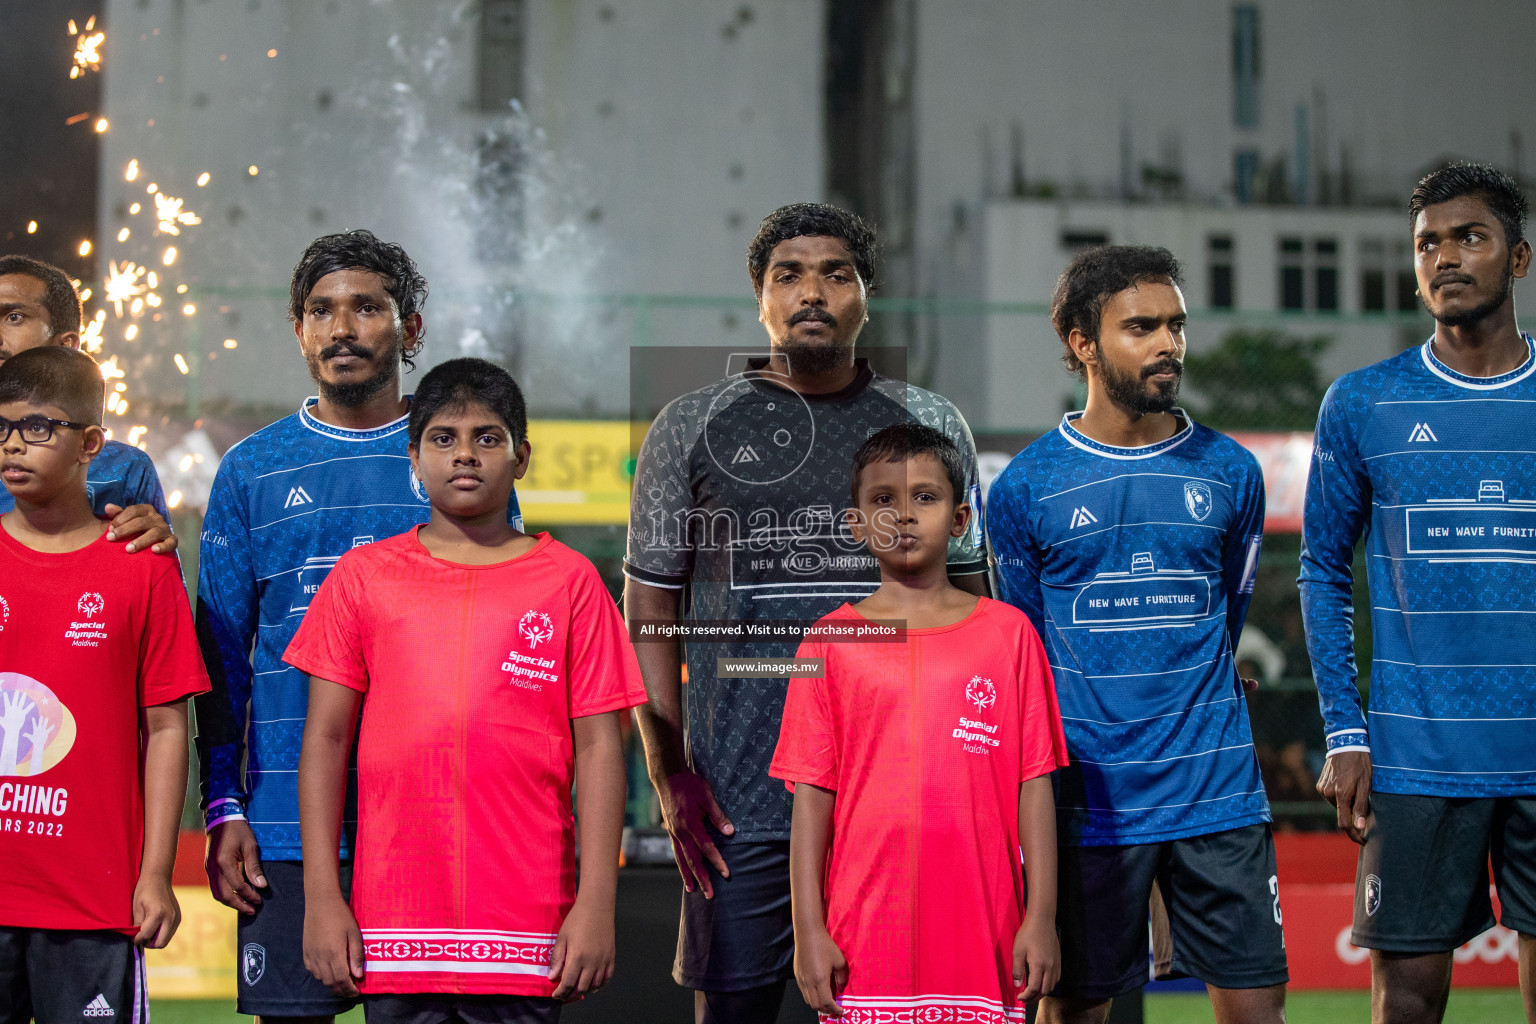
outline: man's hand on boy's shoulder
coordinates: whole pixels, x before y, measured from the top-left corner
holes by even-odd
[[[361,934],[354,915],[339,891],[331,895],[314,897],[306,890],[306,907],[303,930],[303,957],[305,967],[313,977],[339,995],[356,996],[365,974],[365,961]]]
[[[836,1003],[836,996],[847,986],[848,966],[847,959],[823,926],[814,934],[806,936],[802,942],[800,934],[796,936],[793,965],[797,983],[805,1002],[819,1013],[829,1017],[842,1017],[844,1010]]]
[[[576,1000],[606,985],[613,975],[616,953],[614,908],[611,902],[604,906],[585,903],[579,897],[562,924],[552,951],[549,978],[556,986],[552,994],[553,998],[568,1002]]]
[[[133,922],[140,930],[133,940],[138,946],[157,949],[166,947],[179,926],[181,915],[178,902],[170,885],[165,880],[141,878],[136,885],[133,896]]]
[[[103,510],[110,519],[107,540],[114,542],[128,540],[127,549],[129,553],[149,548],[157,554],[171,554],[176,550],[178,542],[167,522],[153,506],[148,504],[133,505],[125,509],[115,504],[109,504]]]

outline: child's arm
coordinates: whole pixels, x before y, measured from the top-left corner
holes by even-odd
[[[836,792],[801,781],[796,784],[793,803],[790,857],[793,926],[795,943],[794,968],[797,983],[806,1002],[820,1013],[832,1017],[840,1017],[844,1013],[835,1000],[837,994],[847,983],[848,963],[826,929],[822,886],[836,799]]]
[[[365,971],[361,932],[341,890],[339,875],[340,832],[349,754],[362,696],[358,690],[312,676],[298,774],[298,788],[305,896],[304,963],[311,974],[338,994],[356,995]]]
[[[188,769],[188,728],[186,698],[142,709],[141,729],[145,738],[144,771],[144,830],[141,868],[133,896],[133,923],[140,928],[134,940],[140,947],[165,948],[179,925],[180,910],[171,885],[181,813],[186,796]]]
[[[1019,827],[1027,884],[1027,903],[1024,921],[1016,936],[1013,949],[1013,980],[1015,985],[1026,986],[1019,997],[1032,1004],[1055,987],[1060,975],[1060,950],[1056,927],[1057,871],[1056,817],[1051,775],[1045,774],[1022,782],[1019,800]]]
[[[549,980],[557,986],[552,994],[555,999],[571,1001],[603,986],[612,978],[615,958],[615,901],[626,782],[618,711],[573,718],[572,727],[575,750],[576,808],[582,854],[578,895],[561,928],[552,951]]]

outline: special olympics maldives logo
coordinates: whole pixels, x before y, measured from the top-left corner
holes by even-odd
[[[973,704],[979,712],[985,712],[995,704],[997,695],[994,684],[990,680],[979,676],[972,677],[966,686],[965,695],[967,700]]]
[[[76,723],[73,715],[46,685],[21,673],[0,672],[0,776],[37,776],[59,763],[70,750],[76,740]]]
[[[94,618],[104,610],[105,602],[101,594],[96,592],[87,592],[82,594],[77,603],[77,607],[80,613],[88,619]]]
[[[0,597],[0,632],[3,632],[5,627],[8,623],[10,615],[10,611],[8,603],[2,594]]]
[[[535,648],[542,642],[552,639],[554,635],[554,626],[550,616],[540,611],[530,610],[523,615],[518,626],[519,632],[528,643],[530,649]]]

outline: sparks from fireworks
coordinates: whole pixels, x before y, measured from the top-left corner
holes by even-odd
[[[200,218],[193,211],[183,209],[184,199],[170,196],[163,192],[156,192],[153,196],[156,208],[157,229],[161,234],[180,235],[180,225],[192,226],[201,223]]]
[[[132,261],[125,261],[120,265],[114,261],[107,264],[107,279],[104,285],[104,301],[113,304],[119,319],[123,314],[123,302],[132,302],[142,308],[142,300],[137,298],[145,292],[146,288],[139,280],[147,271]]]
[[[71,19],[68,23],[69,34],[77,37],[75,50],[70,75],[71,80],[78,78],[86,71],[99,72],[102,60],[100,50],[105,38],[105,32],[94,31],[96,17],[92,16],[87,22],[83,34],[78,28],[75,21]]]
[[[98,310],[94,318],[86,324],[80,335],[81,346],[83,350],[93,355],[100,351],[103,343],[102,334],[105,321],[105,310]]]

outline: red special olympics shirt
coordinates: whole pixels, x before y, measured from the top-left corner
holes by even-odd
[[[0,926],[52,929],[109,929],[133,936],[132,897],[141,867],[144,815],[140,754],[140,708],[172,702],[209,689],[177,558],[146,552],[128,554],[125,545],[101,538],[76,551],[59,554],[34,551],[13,538],[0,523]]]
[[[366,692],[357,747],[359,825],[350,902],[363,935],[366,965],[363,993],[458,993],[550,996],[549,961],[556,935],[575,897],[572,719],[644,704],[645,691],[621,616],[590,561],[543,533],[531,551],[501,564],[469,567],[430,556],[413,531],[349,551],[339,560],[314,599],[284,659],[301,671]]]
[[[837,794],[825,886],[827,930],[849,962],[848,986],[838,996],[845,1024],[899,1020],[963,1020],[986,1024],[1025,1020],[1012,979],[1012,946],[1022,920],[1025,886],[1021,866],[1018,820],[1019,785],[1068,763],[1052,676],[1040,640],[1025,615],[1007,604],[982,598],[970,616],[947,627],[909,630],[901,643],[804,641],[796,656],[825,659],[824,677],[791,679],[771,775],[832,790]],[[830,629],[866,621],[846,603],[817,624]]]

